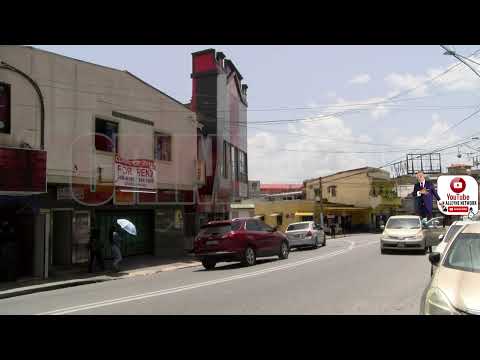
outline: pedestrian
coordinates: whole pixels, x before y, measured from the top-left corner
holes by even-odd
[[[121,239],[119,233],[118,228],[115,223],[111,228],[110,231],[110,236],[111,250],[113,258],[113,266],[114,270],[118,272],[119,270],[119,264],[122,260],[121,247]]]
[[[334,238],[335,238],[335,223],[332,222],[330,226],[331,233],[331,237]]]
[[[95,263],[97,262],[103,272],[105,269],[103,255],[103,251],[104,247],[101,241],[100,236],[100,231],[96,225],[95,221],[92,219],[92,224],[90,232],[90,239],[89,248],[90,252],[89,273],[93,273],[95,269]]]

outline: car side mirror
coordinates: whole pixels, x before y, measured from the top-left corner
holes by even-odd
[[[380,229],[383,230],[385,229],[385,226],[384,225],[380,225]]]
[[[429,254],[429,260],[432,265],[437,266],[439,264],[441,256],[441,254],[437,252],[436,252]]]
[[[276,226],[272,228],[271,232],[276,232],[278,229],[278,227]]]
[[[438,237],[439,240],[442,241],[444,237],[444,234],[440,234]]]

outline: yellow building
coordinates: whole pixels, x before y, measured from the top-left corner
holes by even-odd
[[[344,206],[334,206],[325,210],[325,214],[331,218],[333,222],[341,223],[351,230],[362,230],[366,231],[378,229],[380,225],[386,221],[388,217],[395,214],[397,209],[401,206],[401,199],[397,196],[394,183],[390,178],[390,174],[386,171],[376,168],[365,167],[344,171],[320,178],[311,179],[304,182],[306,200],[320,201],[320,180],[322,185],[322,197],[327,204],[344,204]]]

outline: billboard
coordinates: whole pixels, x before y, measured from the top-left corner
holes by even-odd
[[[437,181],[437,192],[440,198],[443,202],[442,206],[438,205],[440,211],[446,215],[455,215],[472,217],[478,213],[478,197],[479,187],[477,182],[473,177],[465,175],[453,175],[448,176],[440,176]]]
[[[23,149],[15,148],[4,148],[0,147],[0,193],[8,194],[19,193],[26,194],[47,193],[47,152],[40,150]]]

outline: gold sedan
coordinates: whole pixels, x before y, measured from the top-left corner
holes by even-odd
[[[422,295],[421,304],[421,314],[430,315],[480,315],[480,223],[472,223],[463,226],[458,232],[442,254],[438,253],[430,253],[429,260],[436,269],[430,282]]]

